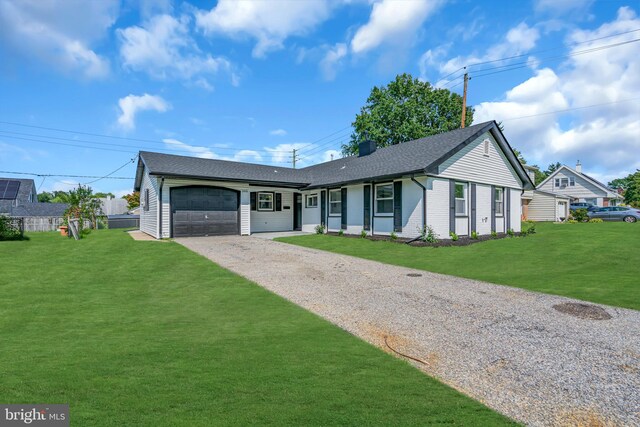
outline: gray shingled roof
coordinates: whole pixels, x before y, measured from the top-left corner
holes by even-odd
[[[22,179],[16,178],[0,177],[0,180],[4,180],[19,181],[20,185],[15,199],[18,204],[26,203],[30,202],[29,199],[30,194],[35,193],[35,184],[33,179]]]
[[[33,203],[26,203],[12,208],[11,212],[11,216],[18,217],[31,217],[35,216],[40,217],[62,217],[65,211],[68,207],[68,204],[60,203],[47,203],[35,202]]]
[[[328,186],[375,179],[395,177],[415,173],[421,173],[437,165],[483,133],[491,129],[500,132],[495,122],[491,121],[444,133],[379,149],[369,155],[361,157],[351,156],[299,169],[285,168],[228,161],[205,159],[148,152],[140,152],[141,163],[146,167],[151,175],[202,178],[223,180],[286,185],[298,188]],[[135,188],[140,189],[141,171],[140,163]],[[528,179],[524,169],[519,168],[524,180]]]

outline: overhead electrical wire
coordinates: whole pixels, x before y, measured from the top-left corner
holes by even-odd
[[[47,174],[32,172],[27,172],[5,171],[0,171],[0,173],[18,175],[24,175],[40,177],[46,178],[50,177],[65,178],[83,178],[88,179],[97,178],[101,178],[101,176],[85,175],[80,175],[58,174]],[[117,177],[109,176],[108,179],[130,180],[135,178],[129,177]]]

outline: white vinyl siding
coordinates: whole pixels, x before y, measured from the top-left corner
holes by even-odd
[[[539,191],[535,191],[532,198],[529,203],[528,210],[528,219],[534,221],[558,221],[560,217],[558,214],[558,205],[560,202],[564,202],[568,205],[569,201],[568,199],[560,198],[552,194],[543,193]],[[567,215],[565,212],[564,218],[566,219]]]
[[[251,233],[260,232],[268,232],[293,231],[293,214],[294,210],[293,203],[293,194],[290,190],[286,192],[276,189],[265,190],[265,192],[282,193],[282,211],[250,211]],[[275,196],[274,198],[274,210],[275,208]],[[289,210],[284,208],[289,206]]]
[[[490,234],[491,230],[491,186],[478,184],[476,187],[476,230],[478,234],[483,235]]]
[[[428,223],[440,238],[449,238],[449,180],[429,177],[427,183],[427,217]]]
[[[596,199],[598,206],[602,206],[602,198],[607,196],[607,193],[581,176],[574,173],[567,168],[563,167],[551,178],[538,187],[539,190],[571,197],[583,202],[587,199]],[[576,185],[570,185],[572,178]],[[555,186],[558,181],[561,185],[560,187]],[[565,181],[567,186],[561,186]]]
[[[510,228],[517,232],[521,232],[521,214],[522,216],[521,207],[521,191],[516,189],[504,189],[511,192],[510,199]]]
[[[149,175],[145,167],[142,179],[140,193],[143,197],[143,203],[145,199],[144,195],[148,192],[148,206],[143,206],[140,212],[140,230],[156,238],[160,238],[158,231],[158,218],[159,214],[158,203],[158,179]]]
[[[483,134],[444,162],[440,165],[438,175],[442,177],[458,180],[521,189],[522,185],[520,179],[491,134],[488,132]],[[489,156],[484,155],[484,140],[490,140],[489,149]]]
[[[363,229],[364,207],[363,185],[347,186],[347,229],[343,231],[348,234],[360,234]]]

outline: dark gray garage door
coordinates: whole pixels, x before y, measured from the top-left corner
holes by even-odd
[[[179,187],[171,189],[172,226],[173,237],[225,235],[239,234],[239,204],[238,193],[232,190],[212,187]]]

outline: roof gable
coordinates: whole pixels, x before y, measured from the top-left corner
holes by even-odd
[[[565,170],[579,178],[583,179],[590,183],[606,193],[609,198],[611,196],[616,197],[620,197],[615,191],[604,184],[585,174],[577,171],[563,164],[561,167],[557,169],[544,180],[540,183],[539,187],[541,187],[551,180],[553,180],[560,171]]]
[[[533,186],[495,122],[491,121],[379,149],[366,156],[350,156],[299,169],[287,168],[211,159],[205,159],[149,152],[140,152],[135,188],[139,190],[144,167],[151,175],[162,176],[239,181],[260,184],[272,184],[300,188],[312,188],[334,186],[377,179],[396,177],[416,173],[427,173],[432,167],[436,167],[485,132],[491,131],[503,152],[526,187]]]

